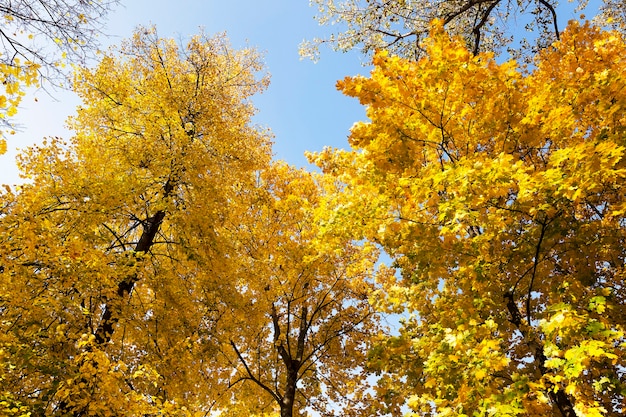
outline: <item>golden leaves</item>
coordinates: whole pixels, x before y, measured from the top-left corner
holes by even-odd
[[[385,402],[390,405],[409,398],[416,412],[429,403],[440,413],[479,410],[507,415],[547,413],[545,403],[563,401],[592,413],[610,410],[625,385],[618,368],[623,366],[624,349],[617,341],[623,337],[623,300],[606,296],[611,288],[621,288],[624,229],[624,143],[626,98],[622,75],[626,70],[626,44],[620,35],[586,25],[570,24],[559,43],[539,54],[534,71],[519,70],[514,62],[497,63],[490,54],[470,55],[460,39],[448,36],[436,22],[425,44],[427,55],[416,63],[379,52],[370,77],[350,77],[337,84],[345,94],[357,97],[367,107],[368,122],[356,123],[349,138],[354,152],[326,151],[314,157],[320,167],[346,184],[337,206],[342,224],[336,228],[351,228],[384,247],[399,268],[403,279],[382,281],[385,289],[375,294],[376,307],[384,311],[400,311],[403,306],[412,316],[402,326],[405,362],[389,355],[375,365],[392,373],[381,381],[381,394],[394,390],[402,394]],[[605,377],[615,385],[602,382],[603,392],[593,386]],[[566,399],[554,397],[562,389]],[[392,382],[405,377],[402,384]]]
[[[282,408],[295,403],[294,411],[304,409],[303,394],[311,401],[319,401],[321,408],[328,400],[339,401],[347,392],[357,398],[365,393],[368,384],[358,368],[363,364],[370,336],[377,335],[379,328],[368,299],[373,286],[373,271],[378,252],[371,244],[356,244],[351,238],[335,232],[328,224],[333,215],[326,197],[332,197],[337,185],[329,178],[297,169],[279,161],[259,174],[258,199],[249,208],[245,220],[232,218],[225,228],[234,231],[232,238],[237,241],[240,256],[234,270],[230,272],[237,280],[239,302],[222,317],[223,326],[218,337],[226,341],[225,354],[232,357],[229,364],[231,371],[230,381],[240,381],[233,393],[237,399],[248,398],[234,403],[227,397],[218,406],[229,416],[245,411],[250,414],[268,407]],[[297,393],[289,391],[287,381],[289,373],[294,374],[299,387]],[[322,389],[319,380],[333,380],[333,387]],[[276,397],[292,398],[287,402],[277,402]],[[352,407],[346,406],[344,411],[348,416]],[[273,395],[267,395],[269,386]]]
[[[0,118],[7,128],[9,133],[14,133],[8,120],[7,119],[13,117],[17,112],[21,100],[25,93],[24,88],[38,84],[38,72],[39,66],[30,62],[23,63],[15,57],[10,64],[4,63],[0,63],[0,82],[4,91],[0,93]],[[6,139],[2,136],[5,136],[6,132],[0,132],[0,155],[6,152]]]
[[[254,112],[247,98],[264,88],[266,80],[256,73],[262,68],[258,57],[252,50],[232,51],[224,37],[195,36],[185,47],[157,37],[153,31],[140,32],[117,51],[109,51],[95,69],[77,68],[74,86],[84,102],[70,123],[76,134],[68,143],[56,137],[24,152],[19,162],[24,174],[33,180],[14,193],[3,193],[0,229],[0,264],[6,269],[0,289],[3,314],[0,348],[9,348],[15,369],[2,373],[20,400],[33,408],[58,407],[61,413],[73,411],[101,415],[140,414],[191,415],[190,409],[206,411],[225,381],[218,371],[208,379],[204,360],[216,349],[212,336],[216,320],[233,301],[235,266],[247,256],[236,251],[237,235],[224,226],[231,221],[241,221],[258,194],[259,171],[267,168],[270,160],[268,133],[255,129],[249,121]],[[163,393],[167,384],[168,399]]]
[[[262,64],[253,50],[233,51],[222,37],[195,36],[185,47],[157,37],[155,29],[141,29],[117,50],[108,51],[95,69],[77,68],[74,83],[83,103],[69,123],[76,135],[68,142],[55,137],[21,154],[20,167],[33,181],[16,192],[2,195],[4,214],[0,226],[0,262],[10,273],[0,289],[0,302],[7,304],[0,347],[10,346],[17,370],[5,373],[27,404],[56,412],[113,415],[266,414],[289,403],[300,412],[312,398],[321,403],[342,401],[347,393],[365,402],[368,384],[363,366],[370,336],[378,334],[379,322],[369,302],[378,250],[372,243],[355,242],[351,234],[334,231],[333,199],[340,186],[335,180],[271,161],[268,133],[252,127],[250,96],[264,89],[268,78],[257,76]],[[34,386],[43,394],[26,398],[24,393]],[[333,381],[333,389],[319,384],[324,379]],[[21,340],[34,341],[34,347],[17,342]]]

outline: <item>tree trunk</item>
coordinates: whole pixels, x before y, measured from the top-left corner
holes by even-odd
[[[289,367],[286,384],[285,390],[284,394],[280,403],[280,417],[293,417],[293,412],[296,390],[298,367],[295,362],[291,364],[293,365]]]
[[[121,304],[130,294],[134,286],[138,279],[137,275],[134,274],[122,280],[118,285],[117,292],[117,299],[109,302],[105,306],[100,324],[94,333],[96,343],[100,345],[108,343],[110,341],[114,331],[114,327],[119,320],[119,315],[121,311]],[[165,211],[159,210],[152,216],[146,219],[143,223],[143,231],[141,236],[135,247],[134,253],[147,253],[151,248],[154,243],[155,238],[165,217]],[[171,180],[167,180],[163,189],[163,198],[167,198],[172,192],[174,188],[174,184]]]
[[[138,279],[137,274],[133,274],[124,278],[118,285],[116,293],[117,297],[115,300],[108,300],[105,306],[100,323],[94,333],[95,339],[95,343],[100,346],[108,343],[111,339],[120,317],[122,303],[129,297]],[[143,231],[134,249],[134,253],[147,253],[151,248],[154,243],[155,238],[166,215],[165,211],[160,210],[143,222]],[[57,409],[62,415],[70,415],[74,417],[82,417],[85,413],[81,410],[74,410],[63,400],[59,405]],[[168,180],[164,187],[164,197],[169,196],[174,188],[172,182]]]
[[[119,283],[116,294],[118,299],[106,303],[100,324],[94,333],[96,343],[100,345],[108,343],[113,335],[115,324],[119,321],[119,317],[121,310],[121,304],[130,294],[134,286],[138,279],[137,275],[135,274],[127,277]],[[145,253],[149,251],[154,242],[155,237],[165,216],[165,211],[158,211],[155,215],[146,220],[143,232],[135,248],[135,253]]]

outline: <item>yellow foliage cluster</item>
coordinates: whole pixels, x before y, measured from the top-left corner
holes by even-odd
[[[96,68],[75,68],[74,89],[84,102],[68,123],[76,135],[66,141],[55,137],[22,153],[19,165],[30,183],[0,193],[0,413],[7,415],[179,416],[222,415],[290,416],[312,410],[325,414],[341,409],[342,415],[396,415],[487,416],[618,415],[626,409],[625,261],[626,223],[626,41],[620,34],[573,22],[559,41],[539,54],[531,67],[496,61],[492,53],[471,54],[462,39],[447,35],[442,21],[433,22],[423,58],[415,62],[379,50],[370,77],[347,77],[337,87],[366,106],[368,121],[354,124],[349,138],[353,151],[327,150],[309,157],[324,170],[319,175],[271,161],[270,134],[250,123],[255,110],[248,99],[268,85],[259,56],[251,50],[232,51],[224,36],[195,36],[184,46],[158,37],[154,28],[139,28],[131,39],[106,53]],[[24,86],[36,83],[37,66],[0,66],[5,88],[0,104],[4,116],[13,116]],[[399,334],[383,334],[379,314],[401,313]],[[380,247],[392,257],[392,266],[377,265]]]
[[[471,55],[461,39],[446,35],[441,22],[433,23],[424,58],[415,63],[380,51],[374,58],[374,69],[369,77],[350,77],[338,83],[339,89],[366,105],[369,121],[355,124],[349,138],[354,151],[326,150],[310,157],[328,174],[345,183],[344,195],[337,197],[336,230],[358,230],[361,236],[385,247],[403,277],[387,279],[375,302],[383,311],[409,311],[398,337],[384,338],[370,356],[370,365],[381,372],[377,410],[400,411],[405,404],[417,415],[554,415],[556,408],[564,415],[616,415],[624,412],[625,305],[624,278],[626,203],[623,184],[626,179],[626,43],[621,34],[571,22],[560,41],[539,54],[531,68],[519,68],[514,61],[499,63],[489,54]]]
[[[77,67],[73,87],[84,102],[68,123],[76,135],[67,141],[53,137],[19,156],[20,169],[32,181],[15,189],[7,187],[0,197],[0,405],[14,414],[120,416],[159,415],[167,416],[236,415],[294,415],[309,407],[321,411],[343,405],[347,416],[353,404],[367,400],[364,364],[370,336],[379,333],[378,321],[369,302],[378,250],[372,245],[326,231],[318,219],[326,216],[325,194],[336,193],[338,185],[328,178],[271,161],[269,133],[250,123],[255,110],[248,99],[267,85],[260,59],[253,50],[232,51],[224,36],[194,36],[184,48],[171,40],[159,38],[153,28],[139,28],[134,37],[106,54],[94,69]]]
[[[8,126],[8,132],[12,135],[14,132],[6,119],[13,117],[17,112],[19,104],[24,94],[24,88],[30,86],[37,85],[38,81],[38,65],[29,63],[21,64],[19,59],[15,58],[11,64],[0,63],[0,80],[4,91],[0,92],[0,122],[4,122],[5,126]],[[0,155],[5,154],[7,147],[6,140],[4,137],[6,132],[0,132]]]

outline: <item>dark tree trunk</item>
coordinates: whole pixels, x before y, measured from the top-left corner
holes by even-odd
[[[117,299],[107,303],[104,309],[100,324],[94,333],[96,343],[100,345],[108,343],[113,335],[114,327],[119,320],[119,316],[121,308],[121,304],[130,294],[134,286],[138,279],[138,275],[134,274],[127,277],[119,283],[116,293]],[[165,211],[158,211],[156,214],[145,221],[143,232],[135,248],[135,253],[147,253],[150,249],[154,242],[156,235],[165,216]]]
[[[281,401],[280,405],[281,413],[281,417],[293,417],[293,412],[296,392],[297,376],[298,370],[298,366],[291,366],[288,372],[287,381],[284,394]]]
[[[110,341],[120,317],[122,303],[129,297],[135,285],[139,278],[137,274],[133,274],[124,278],[118,285],[116,293],[116,299],[112,300],[107,300],[100,323],[94,333],[96,344],[102,346]],[[155,238],[166,215],[166,211],[160,210],[143,222],[143,231],[134,249],[134,253],[147,253],[153,246]],[[62,415],[66,415],[76,417],[81,417],[86,414],[83,410],[72,410],[68,403],[62,401],[56,410]],[[164,186],[163,192],[164,197],[168,197],[174,189],[173,183],[168,180]]]
[[[138,278],[137,274],[133,274],[123,279],[118,285],[116,294],[118,299],[106,303],[100,324],[94,333],[96,343],[100,345],[108,343],[110,341],[114,331],[114,327],[119,320],[119,315],[121,311],[121,304],[131,293]],[[155,238],[166,215],[165,211],[159,210],[152,216],[146,219],[143,223],[143,231],[141,236],[135,247],[135,253],[146,253],[150,250],[154,243]],[[169,180],[165,184],[163,190],[163,197],[166,198],[172,193],[174,186],[173,181]]]

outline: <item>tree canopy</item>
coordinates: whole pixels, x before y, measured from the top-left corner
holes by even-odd
[[[300,415],[306,408],[322,415],[335,415],[339,409],[346,416],[354,415],[369,402],[366,391],[369,386],[364,366],[371,338],[382,330],[369,300],[374,284],[373,272],[378,252],[373,245],[353,242],[351,238],[327,235],[319,219],[327,208],[324,203],[326,195],[337,191],[335,184],[325,182],[324,178],[278,162],[262,174],[260,185],[264,195],[259,203],[252,205],[244,220],[231,226],[241,251],[245,254],[237,270],[232,271],[241,301],[229,313],[228,328],[219,336],[223,342],[222,353],[233,370],[229,385],[235,388],[223,406],[233,416],[246,415],[253,409],[259,412],[279,406],[281,417]]]
[[[71,57],[74,61],[81,62],[98,48],[97,38],[105,22],[104,17],[119,0],[97,0],[93,1],[73,0],[14,0],[0,4],[0,12],[3,22],[3,28],[0,32],[0,63],[18,67],[29,63],[39,66],[42,75],[49,77],[54,75],[61,66],[61,59]]]
[[[247,98],[264,88],[267,79],[256,77],[262,66],[254,50],[233,51],[222,37],[196,36],[182,49],[175,42],[158,38],[152,28],[142,28],[116,52],[107,53],[95,69],[78,69],[73,86],[85,102],[69,123],[76,134],[68,143],[56,137],[26,152],[19,161],[23,172],[32,181],[2,195],[1,248],[2,374],[5,401],[27,409],[36,415],[143,415],[161,411],[181,414],[206,401],[207,390],[194,390],[205,374],[200,364],[183,358],[215,350],[211,333],[227,295],[234,292],[233,280],[224,279],[235,259],[234,244],[219,228],[230,216],[241,216],[248,208],[248,196],[256,183],[258,170],[266,167],[270,159],[269,136],[249,123],[254,110]]]
[[[373,58],[372,74],[341,79],[337,88],[364,104],[368,120],[353,124],[349,150],[327,149],[309,157],[323,172],[310,172],[273,159],[271,132],[254,124],[252,98],[270,82],[259,54],[251,48],[233,49],[224,35],[196,35],[184,44],[159,37],[154,27],[139,27],[131,38],[101,54],[97,66],[76,65],[72,86],[83,102],[68,121],[72,138],[49,138],[23,152],[17,160],[26,183],[0,190],[0,414],[8,416],[255,416],[260,417],[329,416],[613,416],[626,412],[626,192],[626,47],[622,4],[605,3],[616,30],[572,21],[561,34],[554,21],[555,3],[539,0],[534,25],[540,28],[531,66],[501,60],[496,51],[507,42],[492,18],[510,19],[517,10],[512,2],[320,2],[323,12],[347,22],[348,32],[332,41],[341,49],[361,45]],[[113,2],[17,2],[6,5],[5,20],[23,32],[0,39],[17,51],[36,30],[69,50],[90,44],[81,36]],[[0,65],[5,94],[0,96],[0,115],[12,117],[25,86],[36,84],[43,66],[57,64],[27,47]],[[387,314],[400,319],[393,333],[383,324]],[[389,266],[378,261],[383,252],[392,260]],[[523,2],[516,4],[523,13],[533,6]]]
[[[387,281],[375,304],[383,311],[406,313],[399,335],[384,337],[370,353],[370,366],[380,372],[374,413],[400,415],[404,405],[417,415],[533,415],[590,416],[623,414],[626,393],[624,324],[626,295],[624,287],[626,202],[624,198],[626,105],[624,78],[626,45],[621,34],[571,22],[558,43],[540,53],[531,72],[520,70],[513,61],[498,64],[490,53],[472,54],[462,38],[447,35],[440,20],[433,27],[424,58],[416,62],[381,52],[376,55],[371,77],[349,77],[339,83],[339,89],[366,105],[369,121],[355,124],[350,133],[351,152],[329,149],[312,158],[328,173],[347,184],[338,205],[339,229],[360,230],[361,236],[382,245],[402,274]]]
[[[358,48],[366,57],[372,57],[378,49],[384,49],[392,53],[415,61],[428,52],[423,43],[428,36],[430,21],[440,19],[450,34],[461,36],[472,53],[491,51],[501,52],[507,49],[515,56],[522,54],[530,56],[559,38],[560,28],[558,24],[559,1],[551,0],[528,1],[476,0],[311,0],[312,5],[317,7],[317,20],[323,25],[333,25],[339,29],[327,38],[319,38],[302,44],[302,55],[317,57],[319,45],[330,44],[335,50],[346,51]],[[626,29],[626,7],[622,1],[604,0],[596,17],[598,23],[622,30]],[[524,22],[528,37],[521,35],[515,39],[520,45],[511,49],[514,32],[521,32],[523,28],[514,28],[518,21]],[[573,1],[579,12],[589,5],[588,0]]]
[[[251,49],[234,51],[223,37],[194,36],[185,47],[158,37],[154,28],[139,28],[131,39],[105,54],[96,68],[77,67],[73,87],[84,102],[68,122],[76,135],[68,141],[53,137],[21,154],[20,167],[30,182],[17,188],[7,187],[0,200],[0,314],[0,381],[0,411],[13,415],[203,415],[210,412],[225,415],[279,414],[283,417],[299,416],[306,408],[328,413],[341,407],[347,415],[367,402],[364,366],[371,336],[380,333],[377,317],[368,299],[374,284],[374,266],[379,252],[371,244],[355,243],[351,238],[322,236],[320,218],[327,209],[323,195],[337,191],[333,181],[271,160],[270,133],[251,124],[254,108],[248,99],[268,84],[259,56]]]

